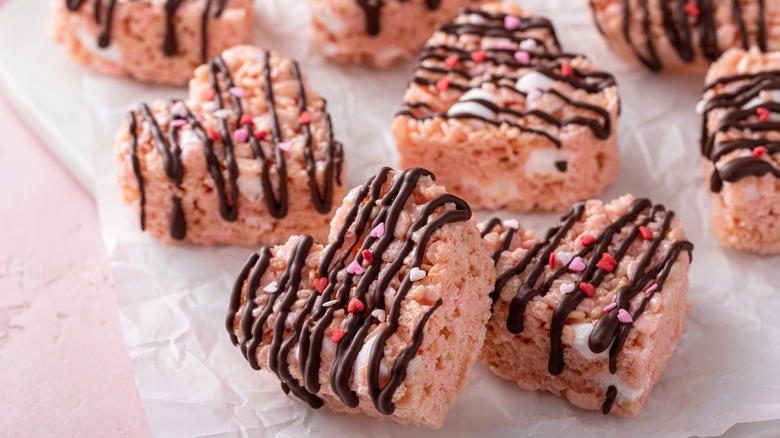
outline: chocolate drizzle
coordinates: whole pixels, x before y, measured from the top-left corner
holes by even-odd
[[[753,104],[755,99],[762,100],[762,93],[780,93],[780,71],[767,71],[755,74],[743,74],[724,77],[705,85],[705,92],[716,92],[704,105],[701,140],[701,150],[703,155],[713,163],[713,170],[710,179],[711,192],[717,193],[722,190],[724,182],[734,183],[750,176],[762,176],[770,174],[780,179],[780,171],[771,158],[767,160],[756,156],[745,156],[733,158],[718,166],[717,163],[726,155],[741,149],[753,151],[760,147],[765,148],[765,156],[780,153],[780,142],[767,140],[765,132],[780,130],[780,103],[773,100]],[[711,113],[716,110],[727,110],[713,129],[709,127]],[[718,140],[719,134],[733,136],[737,133],[741,133],[743,137],[730,140]],[[770,117],[763,121],[757,112],[757,108],[763,108]],[[732,91],[720,91],[721,87],[734,86]]]
[[[645,295],[631,315],[635,321],[642,315],[653,294],[661,292],[668,276],[681,253],[686,252],[691,258],[693,246],[689,241],[675,241],[661,254],[661,243],[666,239],[674,214],[666,211],[662,205],[653,205],[648,199],[636,199],[626,213],[604,228],[591,245],[585,247],[573,256],[586,260],[585,268],[574,281],[575,288],[572,293],[564,294],[554,309],[550,327],[550,354],[547,371],[552,375],[559,375],[564,369],[564,355],[562,343],[563,330],[569,316],[587,296],[578,285],[585,283],[597,288],[610,272],[598,266],[604,254],[609,253],[619,265],[631,246],[641,238],[640,227],[660,222],[658,230],[639,259],[630,278],[616,293],[616,307],[604,315],[595,323],[588,342],[589,348],[595,353],[600,353],[609,349],[609,368],[611,373],[616,373],[617,358],[630,332],[632,324],[621,324],[617,318],[620,310],[630,311],[631,300],[656,283],[656,289],[649,295]],[[497,278],[496,287],[491,295],[495,302],[510,280],[525,273],[525,277],[510,303],[506,327],[510,333],[517,334],[523,332],[525,311],[529,303],[536,297],[542,297],[549,293],[554,282],[570,272],[568,264],[546,271],[551,255],[567,235],[582,218],[585,211],[585,202],[577,202],[561,220],[559,225],[550,229],[544,240],[531,247],[518,263],[508,269]],[[614,394],[604,403],[605,414],[609,411]],[[612,243],[618,235],[623,237],[619,244]]]
[[[716,9],[729,7],[738,32],[740,44],[746,50],[752,45],[757,45],[765,52],[767,48],[767,38],[765,18],[765,0],[759,0],[756,23],[746,23],[740,0],[723,1],[699,0],[692,2],[685,0],[670,0],[658,2],[662,16],[662,26],[669,43],[683,62],[690,63],[696,60],[694,45],[698,42],[699,49],[707,60],[714,61],[722,54],[724,48],[719,47],[715,22]],[[643,64],[653,71],[660,71],[663,67],[663,63],[659,57],[655,42],[659,36],[654,35],[650,9],[656,5],[648,0],[630,1],[622,1],[622,32],[624,40]],[[641,18],[639,25],[642,33],[644,46],[639,42],[632,40],[632,21],[638,7]],[[691,4],[697,6],[699,12],[698,16],[690,14],[686,9]],[[594,0],[590,0],[591,10],[596,14]],[[603,35],[603,30],[596,19],[597,26]]]
[[[377,36],[381,31],[381,11],[386,2],[392,0],[356,0],[357,3],[364,12],[366,25],[366,33],[370,36]],[[442,0],[425,0],[425,3],[428,9],[432,11],[439,8]],[[409,2],[409,0],[398,0],[399,2],[404,3]]]
[[[468,205],[459,198],[446,194],[436,197],[422,206],[418,218],[412,223],[393,260],[383,260],[383,255],[395,240],[395,233],[403,208],[412,198],[421,178],[434,176],[427,171],[417,168],[400,172],[383,195],[383,188],[390,182],[391,170],[384,168],[359,189],[341,227],[333,236],[332,242],[319,254],[319,267],[316,274],[317,280],[327,279],[327,285],[320,294],[301,284],[302,269],[314,243],[309,235],[300,238],[288,258],[284,271],[279,279],[276,293],[263,295],[268,299],[258,299],[259,282],[268,269],[273,254],[267,246],[249,258],[234,286],[226,320],[226,326],[231,338],[254,369],[260,369],[256,356],[260,345],[269,347],[268,369],[278,375],[284,389],[317,409],[324,404],[318,395],[321,389],[319,378],[323,340],[332,326],[335,313],[345,312],[346,317],[340,326],[346,333],[336,345],[335,358],[330,371],[330,386],[344,405],[354,408],[359,405],[359,397],[349,386],[358,354],[370,342],[370,354],[367,367],[368,393],[377,411],[389,416],[395,410],[391,398],[406,376],[406,368],[419,349],[427,321],[442,303],[441,299],[428,305],[428,309],[416,324],[411,341],[397,356],[388,376],[379,372],[387,339],[398,331],[401,314],[401,305],[413,285],[408,272],[403,273],[407,258],[411,257],[410,267],[420,267],[429,241],[435,232],[450,223],[467,221],[472,215]],[[292,377],[287,357],[296,347],[299,361],[300,381]],[[347,267],[353,260],[366,267],[361,276],[349,273]],[[365,310],[347,313],[348,303],[355,298],[365,305]],[[239,323],[240,337],[235,335],[236,320],[243,292],[247,294]],[[302,307],[294,311],[290,329],[285,324],[296,300],[306,300]],[[393,282],[401,280],[390,303],[385,302],[385,295]],[[380,237],[373,237],[369,230],[381,223],[385,225],[385,233]],[[383,323],[373,314],[376,309],[387,310],[387,319]],[[374,254],[370,263],[363,259],[365,249]],[[267,322],[274,312],[276,324],[272,327]],[[274,332],[271,343],[264,331]]]
[[[65,0],[66,6],[71,12],[76,12],[88,1],[92,2],[94,12],[93,14],[95,23],[103,26],[98,38],[98,47],[107,48],[111,43],[111,32],[115,15],[117,0]],[[166,0],[163,5],[165,12],[164,22],[165,26],[162,50],[167,57],[175,57],[178,52],[178,43],[176,38],[175,15],[179,8],[187,0]],[[201,27],[201,59],[205,62],[207,58],[207,26],[209,17],[220,18],[229,0],[205,0],[202,14]],[[107,1],[105,14],[102,12],[103,4]]]
[[[463,9],[459,18],[473,14],[483,18],[482,24],[457,21],[439,26],[437,31],[457,36],[468,35],[503,38],[518,44],[531,39],[536,43],[537,50],[528,50],[529,62],[523,63],[515,59],[516,48],[489,48],[484,50],[486,57],[480,62],[496,67],[507,67],[517,74],[504,75],[479,73],[479,64],[472,60],[473,51],[464,50],[458,47],[449,45],[427,45],[420,57],[420,61],[413,74],[412,83],[424,86],[434,87],[443,79],[447,80],[448,88],[465,92],[472,89],[478,89],[487,84],[494,88],[517,94],[524,100],[528,98],[527,93],[517,90],[515,85],[519,78],[532,71],[541,74],[554,81],[563,82],[575,89],[594,94],[616,85],[615,78],[609,73],[572,68],[572,75],[564,74],[561,68],[579,55],[562,53],[553,27],[549,20],[539,17],[523,17],[518,27],[508,31],[503,22],[507,14],[490,13],[476,9]],[[543,92],[551,95],[564,104],[576,108],[580,114],[589,112],[590,116],[576,115],[561,119],[549,113],[536,109],[517,111],[483,99],[468,99],[489,110],[497,116],[491,119],[467,110],[453,114],[438,112],[424,102],[406,101],[398,116],[406,116],[419,120],[439,118],[448,119],[474,119],[496,126],[505,124],[521,131],[543,137],[557,147],[561,147],[560,140],[546,131],[528,127],[528,120],[534,119],[559,129],[572,124],[588,127],[597,139],[607,139],[612,133],[610,113],[606,109],[588,103],[576,101],[554,89]],[[532,31],[544,31],[553,43],[548,48],[548,42],[533,35]],[[449,68],[444,60],[457,56],[458,63]]]
[[[289,201],[285,153],[278,145],[284,140],[276,109],[270,60],[271,52],[264,53],[263,77],[266,103],[271,120],[272,129],[270,141],[260,140],[253,133],[253,128],[250,114],[244,112],[241,99],[229,91],[236,86],[221,55],[208,62],[209,77],[217,110],[229,110],[236,114],[234,118],[217,118],[218,139],[214,140],[199,118],[189,109],[184,101],[171,101],[168,112],[172,114],[167,139],[162,133],[160,126],[146,105],[141,105],[140,112],[144,122],[149,128],[155,145],[162,159],[164,170],[171,182],[181,191],[183,172],[180,147],[178,143],[179,130],[188,125],[202,143],[207,167],[219,200],[220,214],[225,221],[235,222],[239,215],[239,189],[238,180],[239,170],[235,155],[236,131],[241,128],[247,131],[247,136],[254,158],[262,168],[260,179],[266,205],[271,216],[278,219],[286,217],[289,210]],[[306,169],[309,176],[312,202],[316,210],[323,214],[328,213],[332,206],[334,184],[341,184],[343,153],[342,145],[334,140],[332,125],[323,99],[324,126],[326,130],[326,145],[324,153],[324,181],[321,189],[317,177],[319,163],[314,152],[314,139],[311,126],[302,123]],[[141,197],[141,221],[143,229],[145,220],[145,199],[144,186],[137,154],[138,138],[137,111],[130,113],[131,157]],[[186,238],[186,222],[181,205],[181,198],[176,195],[172,201],[173,209],[170,236],[178,241]],[[297,94],[299,112],[307,109],[306,91],[297,62],[291,62],[291,73]],[[221,143],[224,157],[220,158],[215,147],[217,141]],[[183,113],[173,114],[174,105],[181,105]]]

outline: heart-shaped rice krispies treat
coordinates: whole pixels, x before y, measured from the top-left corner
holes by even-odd
[[[190,83],[190,100],[158,101],[150,106],[143,104],[129,113],[125,124],[120,128],[115,146],[115,167],[124,200],[139,210],[142,229],[167,242],[185,240],[193,243],[257,245],[283,241],[293,234],[306,233],[325,240],[334,213],[333,200],[341,200],[346,190],[342,184],[343,160],[342,145],[335,140],[325,101],[309,86],[296,62],[252,46],[237,46],[199,67]]]
[[[126,75],[143,82],[185,85],[196,67],[229,47],[249,42],[254,18],[252,0],[51,0],[52,16],[51,33],[54,40],[64,45],[73,59],[82,64],[91,66],[101,72],[117,76]]]
[[[254,369],[264,368],[276,374],[282,382],[282,388],[316,408],[324,405],[337,412],[361,413],[380,419],[388,418],[403,424],[416,424],[434,428],[442,427],[448,409],[465,386],[485,335],[485,324],[490,314],[490,294],[496,272],[467,204],[435,183],[432,173],[419,168],[396,172],[385,167],[365,184],[350,192],[334,218],[327,247],[315,243],[310,236],[295,236],[282,246],[265,247],[251,256],[235,283],[226,322],[230,337]]]

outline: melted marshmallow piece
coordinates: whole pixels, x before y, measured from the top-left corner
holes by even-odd
[[[492,109],[485,105],[479,101],[483,101],[495,104],[496,99],[493,94],[479,88],[474,88],[465,93],[448,111],[448,116],[453,116],[466,115],[475,116],[489,120],[495,120],[496,114]]]
[[[764,104],[769,103],[776,102],[780,102],[780,90],[762,90],[759,95],[755,97],[741,107],[741,109],[746,110],[756,108]],[[771,113],[770,118],[771,121],[780,121],[780,114]]]
[[[563,179],[566,173],[557,167],[556,163],[560,162],[569,163],[569,154],[562,151],[550,149],[536,149],[531,152],[525,164],[525,171],[528,176],[549,178],[554,179]]]
[[[120,63],[122,58],[119,45],[112,41],[107,48],[101,48],[97,43],[97,38],[88,31],[85,26],[79,26],[76,31],[76,36],[82,46],[94,55],[105,60],[115,63]]]
[[[533,70],[518,79],[515,85],[515,89],[524,93],[529,93],[535,90],[546,91],[550,89],[555,81],[547,76],[535,70]]]
[[[571,324],[570,326],[574,331],[575,336],[571,346],[583,357],[588,360],[595,360],[608,356],[608,349],[601,353],[597,354],[591,351],[588,342],[591,332],[593,328],[593,324],[589,323],[582,323],[578,324]]]

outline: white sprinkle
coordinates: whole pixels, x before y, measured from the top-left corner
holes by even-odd
[[[555,81],[542,73],[535,70],[524,75],[516,82],[515,87],[518,91],[527,93],[534,89],[544,91],[549,90]]]
[[[574,291],[575,289],[575,285],[571,283],[565,283],[560,286],[560,292],[564,294],[568,294]]]
[[[209,111],[207,112],[215,111],[218,107],[216,103],[212,101],[208,101],[210,102],[206,102],[201,105],[201,109],[204,111]]]
[[[288,151],[292,148],[293,144],[292,142],[280,142],[278,145],[279,149],[280,149],[286,152],[287,151]]]
[[[215,111],[214,114],[217,118],[223,119],[227,119],[228,118],[233,114],[232,110],[223,108]]]
[[[323,302],[323,307],[331,307],[337,304],[337,300],[331,300],[324,303]]]
[[[263,291],[270,294],[276,293],[278,290],[278,283],[277,281],[273,281],[266,286],[264,287]]]
[[[752,156],[752,149],[742,149],[740,156],[741,158],[750,157]]]
[[[469,14],[468,19],[469,23],[473,24],[477,24],[477,25],[486,23],[485,22],[485,18],[480,15],[476,14]]]
[[[415,282],[420,280],[426,277],[427,273],[417,267],[413,267],[410,272],[409,277],[412,282]]]
[[[536,41],[532,39],[525,39],[519,44],[519,48],[525,50],[533,50],[537,48],[538,46]]]
[[[556,254],[556,258],[564,265],[566,265],[572,260],[573,256],[573,254],[569,252],[562,251],[558,251]]]
[[[172,115],[180,117],[186,117],[188,111],[185,105],[182,101],[178,101],[172,106],[171,111]]]
[[[237,87],[233,87],[229,89],[230,94],[240,99],[241,98],[245,97],[245,91],[243,88]]]
[[[380,323],[385,321],[386,316],[386,312],[382,309],[374,309],[376,310],[372,311],[371,315],[377,318],[377,319]]]
[[[504,227],[509,228],[515,229],[519,229],[519,223],[517,220],[513,219],[507,219],[509,220],[504,220],[502,223]]]

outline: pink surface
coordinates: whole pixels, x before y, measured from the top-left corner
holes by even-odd
[[[45,436],[55,432],[62,436],[147,436],[151,434],[134,382],[131,365],[121,339],[115,294],[101,240],[95,207],[92,200],[47,151],[33,133],[12,110],[4,97],[0,94],[0,125],[3,129],[3,139],[0,143],[0,205],[0,325],[0,413],[0,436]]]

